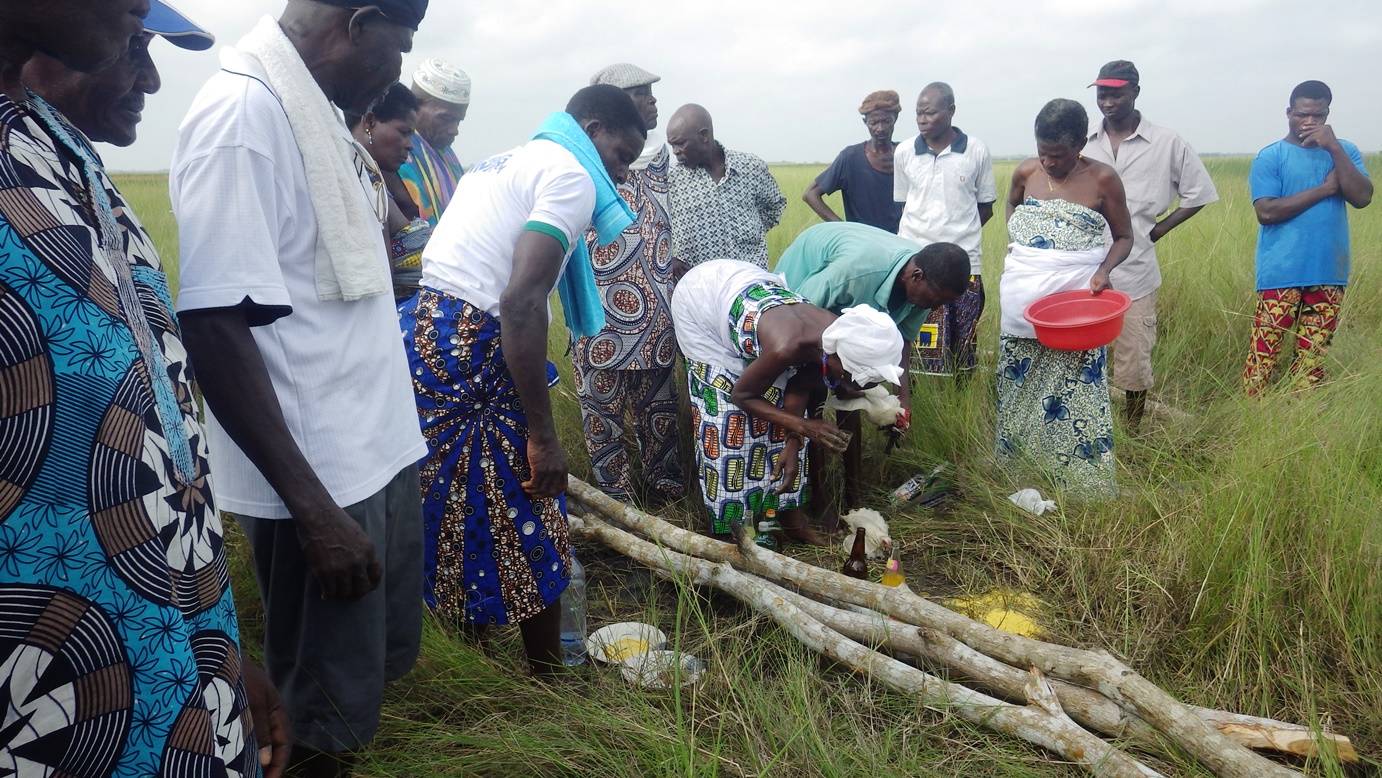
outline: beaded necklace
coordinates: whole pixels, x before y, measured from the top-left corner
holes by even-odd
[[[129,260],[124,249],[119,223],[101,177],[102,167],[86,144],[77,138],[73,130],[46,101],[29,90],[26,104],[45,127],[50,136],[81,161],[85,190],[78,193],[78,199],[98,230],[101,248],[109,258],[109,264],[115,275],[121,312],[136,344],[147,380],[151,387],[169,458],[180,482],[189,485],[196,476],[197,469],[192,454],[185,420],[170,377],[165,366],[162,352],[154,342],[152,331],[139,296]]]

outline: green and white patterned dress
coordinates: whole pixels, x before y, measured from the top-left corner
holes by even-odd
[[[799,472],[790,490],[780,495],[772,494],[779,485],[770,479],[786,443],[788,430],[746,413],[731,401],[731,392],[740,375],[728,367],[687,359],[688,381],[697,444],[697,460],[704,500],[715,533],[729,533],[735,523],[749,521],[769,507],[784,510],[801,505],[807,467],[804,447],[799,451]],[[777,306],[805,303],[803,298],[780,285],[765,281],[743,290],[732,303],[726,323],[730,342],[747,365],[760,355],[756,325],[763,313]],[[766,400],[782,408],[786,381],[796,371],[788,370],[763,394]]]

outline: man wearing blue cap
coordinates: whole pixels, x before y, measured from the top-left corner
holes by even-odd
[[[24,66],[23,77],[28,87],[55,107],[91,140],[123,147],[134,143],[147,96],[155,93],[162,87],[159,72],[152,59],[149,47],[155,37],[162,36],[175,46],[192,51],[203,51],[213,46],[216,39],[166,3],[153,0],[144,23],[144,32],[131,40],[129,48],[115,64],[95,73],[83,73],[69,68],[56,59],[44,54],[37,54]]]
[[[44,0],[0,1],[0,50],[18,54],[3,64],[6,88],[0,95],[0,441],[0,633],[0,774],[92,776],[122,775],[253,776],[260,773],[252,724],[276,720],[262,705],[267,682],[241,654],[222,526],[209,479],[207,446],[179,328],[154,244],[80,132],[46,102],[27,93],[21,69],[36,48],[76,71],[98,71],[115,63],[142,34],[149,0]],[[281,776],[289,749],[277,750],[267,776]],[[271,734],[260,743],[287,741]]]
[[[177,305],[208,410],[208,439],[217,456],[216,498],[244,527],[253,555],[265,610],[265,666],[282,693],[293,728],[295,769],[302,775],[348,775],[353,752],[372,740],[377,730],[385,683],[411,670],[419,648],[422,611],[422,518],[417,463],[426,453],[399,331],[383,231],[388,204],[382,176],[367,151],[354,141],[335,109],[362,114],[398,79],[402,59],[427,8],[426,0],[290,0],[278,21],[266,17],[240,42],[221,51],[221,69],[203,86],[179,129],[170,172],[170,200],[179,223],[180,277]]]

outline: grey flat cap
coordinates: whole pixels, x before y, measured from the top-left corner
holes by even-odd
[[[623,89],[627,89],[654,83],[660,80],[660,77],[634,65],[627,63],[618,63],[606,67],[597,72],[590,80],[590,85],[605,84],[612,85]]]

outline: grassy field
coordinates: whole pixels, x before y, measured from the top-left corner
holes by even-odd
[[[1365,758],[1382,754],[1382,400],[1382,209],[1352,212],[1353,279],[1329,366],[1333,381],[1307,396],[1279,393],[1253,403],[1242,397],[1240,378],[1252,310],[1256,227],[1247,193],[1247,158],[1208,160],[1222,199],[1158,244],[1165,280],[1161,294],[1156,397],[1188,415],[1154,419],[1140,438],[1117,432],[1121,498],[1109,504],[1063,504],[1061,512],[1034,518],[1004,499],[1017,485],[992,470],[993,381],[975,380],[962,389],[936,378],[916,383],[913,430],[891,458],[883,458],[881,438],[869,432],[865,472],[873,474],[873,503],[882,507],[886,490],[937,461],[951,461],[960,471],[966,497],[942,515],[918,508],[890,516],[912,587],[940,596],[1009,586],[1034,593],[1046,604],[1039,618],[1055,641],[1109,650],[1191,703],[1328,726],[1351,736]],[[381,736],[366,756],[365,775],[1063,776],[1081,773],[1037,750],[997,737],[825,663],[771,624],[722,599],[659,582],[599,548],[579,548],[591,577],[592,625],[633,617],[657,624],[711,668],[701,687],[677,694],[636,692],[603,668],[550,688],[523,679],[517,634],[503,634],[487,653],[428,626],[419,667],[390,690]],[[122,178],[120,182],[172,265],[176,242],[161,177]],[[786,166],[773,169],[791,203],[781,225],[769,235],[773,257],[815,219],[798,197],[820,167]],[[564,373],[557,410],[576,474],[589,474],[568,365],[556,358]],[[260,615],[240,547],[236,581],[249,649],[255,651]],[[995,292],[1006,234],[998,218],[985,229],[985,276]],[[980,331],[985,371],[993,369],[997,310],[990,305]],[[1154,762],[1169,775],[1206,775],[1186,759]],[[664,512],[676,521],[694,523],[698,508],[682,503]],[[802,557],[837,568],[841,553],[802,551]],[[1307,764],[1311,775],[1345,775],[1336,764]],[[553,331],[554,357],[563,352],[565,333]],[[1012,163],[997,170],[1002,195]],[[1368,160],[1376,179],[1382,158]]]

